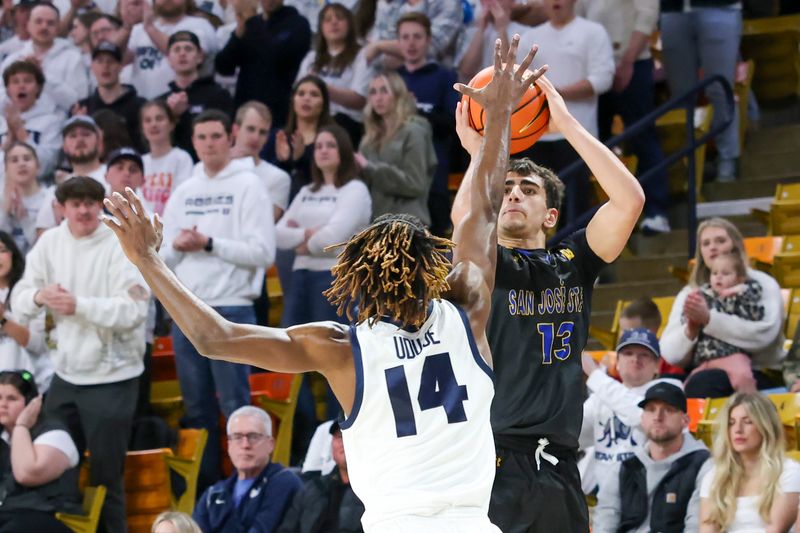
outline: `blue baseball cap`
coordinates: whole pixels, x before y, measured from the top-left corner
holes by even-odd
[[[633,329],[625,330],[622,334],[615,351],[619,352],[623,348],[630,345],[640,345],[650,350],[657,358],[660,357],[660,347],[659,342],[655,334],[647,328],[635,328]]]

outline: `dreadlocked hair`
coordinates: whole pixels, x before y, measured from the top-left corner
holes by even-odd
[[[353,321],[352,311],[354,304],[358,305],[357,324],[367,321],[370,326],[381,317],[387,317],[405,327],[411,326],[420,327],[427,318],[427,310],[431,300],[438,299],[449,287],[446,277],[452,265],[446,255],[455,246],[452,241],[432,235],[417,218],[409,215],[389,214],[377,218],[374,223],[347,242],[335,246],[345,246],[338,256],[338,263],[332,270],[334,278],[330,288],[323,293],[341,316],[345,314],[349,320]]]

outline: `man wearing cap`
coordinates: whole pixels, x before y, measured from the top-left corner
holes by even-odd
[[[660,357],[659,341],[652,332],[644,328],[624,330],[617,346],[616,368],[622,383],[607,375],[604,367],[599,366],[588,354],[583,354],[582,361],[590,396],[584,403],[584,416],[579,440],[580,448],[587,453],[579,464],[584,492],[591,493],[605,480],[611,469],[623,461],[633,456],[633,450],[644,443],[645,439],[640,425],[642,410],[638,405],[647,389],[657,382],[667,381],[681,387],[681,382],[673,379],[657,380]]]
[[[64,215],[64,222],[41,236],[27,257],[24,275],[15,287],[12,297],[14,312],[29,320],[37,316],[44,308],[54,323],[54,329],[46,334],[55,371],[45,404],[45,412],[66,422],[81,454],[87,447],[91,454],[89,480],[91,486],[104,485],[107,489],[99,530],[114,533],[126,531],[123,477],[124,464],[138,393],[138,380],[143,371],[142,357],[145,349],[144,326],[150,293],[141,277],[124,255],[114,234],[99,221],[106,189],[95,180],[87,177],[74,177],[60,184],[54,193]]]
[[[88,74],[84,66],[81,52],[68,40],[57,37],[59,11],[51,4],[42,1],[32,8],[28,24],[28,31],[31,37],[20,50],[7,56],[0,67],[3,71],[13,62],[19,60],[29,60],[38,64],[44,73],[45,79],[44,93],[50,96],[61,111],[68,112],[74,103],[89,94],[89,83]]]
[[[167,58],[174,73],[174,81],[169,83],[169,91],[158,98],[165,100],[178,121],[174,133],[175,144],[190,154],[194,161],[198,160],[192,144],[192,119],[207,109],[217,109],[232,117],[234,110],[233,100],[228,92],[214,81],[213,76],[200,77],[200,72],[204,59],[204,53],[197,35],[189,31],[177,31],[169,39]]]
[[[97,81],[97,89],[88,97],[78,102],[72,109],[73,114],[93,115],[96,111],[107,109],[113,112],[124,120],[131,139],[138,150],[143,150],[144,146],[139,123],[139,114],[141,107],[145,102],[144,98],[139,97],[134,87],[130,85],[123,85],[120,80],[120,75],[123,65],[122,50],[114,43],[104,40],[93,49],[92,56],[91,71]]]
[[[689,423],[686,398],[681,388],[670,383],[660,382],[648,388],[643,399],[638,405],[642,410],[641,425],[648,440],[645,444],[634,449],[634,456],[615,466],[600,486],[597,506],[593,513],[593,532],[606,533],[621,531],[641,533],[653,531],[695,531],[699,530],[700,492],[701,479],[714,465],[708,459],[710,454],[702,442],[696,440],[686,430]]]
[[[70,170],[57,170],[55,178],[56,184],[61,183],[74,176],[88,176],[107,188],[105,180],[106,168],[100,161],[100,131],[96,123],[91,117],[84,115],[76,115],[66,121],[62,129],[63,142],[62,149],[67,160],[67,164]],[[49,200],[44,203],[45,207],[50,204],[51,208],[44,207],[37,213],[36,224],[37,231],[43,231],[57,226],[60,222],[62,217],[59,206],[53,192]]]
[[[143,21],[132,28],[127,47],[134,54],[132,80],[140,95],[147,99],[155,98],[167,91],[169,82],[174,79],[174,75],[165,58],[168,51],[169,38],[173,33],[184,30],[192,32],[198,37],[201,44],[200,48],[205,51],[208,61],[206,68],[210,74],[213,56],[217,51],[216,34],[212,25],[202,17],[188,15],[189,0],[154,0],[152,10],[146,1]]]
[[[235,470],[232,476],[209,487],[198,500],[194,509],[193,517],[204,533],[255,532],[275,531],[295,495],[303,485],[300,480],[293,472],[270,460],[275,444],[272,434],[272,424],[270,415],[260,408],[248,405],[238,409],[231,414],[227,423],[228,454]]]
[[[340,426],[336,420],[330,426],[329,430],[331,437],[331,452],[337,468],[327,474],[310,478],[304,485],[302,490],[294,497],[293,501],[276,533],[308,533],[330,531],[341,531],[356,532],[362,530],[360,521],[364,511],[364,505],[350,486],[345,453]]]

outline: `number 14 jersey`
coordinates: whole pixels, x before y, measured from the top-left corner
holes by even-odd
[[[494,390],[492,372],[478,351],[465,313],[447,300],[432,301],[427,320],[417,331],[407,331],[388,321],[378,321],[371,327],[365,323],[350,328],[356,371],[356,396],[352,411],[341,425],[351,486],[366,507],[362,522],[365,528],[377,521],[405,515],[433,515],[445,509],[463,508],[467,511],[487,511],[495,470],[495,452],[489,417]]]

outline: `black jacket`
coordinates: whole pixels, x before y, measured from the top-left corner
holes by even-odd
[[[179,88],[173,80],[169,85],[170,90],[158,98],[166,101],[171,94],[186,91],[188,98],[189,107],[179,118],[174,133],[174,141],[176,146],[188,152],[194,160],[198,160],[192,144],[192,121],[195,116],[208,109],[217,109],[225,113],[232,118],[235,110],[233,100],[228,92],[217,83],[210,76],[197,79],[185,89]]]
[[[86,107],[88,114],[91,115],[100,110],[107,109],[113,112],[125,120],[128,133],[136,149],[143,153],[146,149],[141,131],[139,114],[142,106],[146,101],[144,98],[139,97],[135,88],[130,85],[123,85],[125,92],[116,100],[108,104],[102,100],[97,89],[88,97],[79,101],[79,105]]]
[[[680,533],[684,531],[687,509],[696,485],[698,473],[710,455],[708,450],[700,449],[685,455],[674,462],[655,490],[652,501],[648,503],[646,470],[639,458],[635,456],[623,462],[620,469],[619,478],[621,512],[619,529],[620,533],[636,529],[645,521],[650,506],[650,530],[654,532]]]
[[[337,467],[331,474],[311,479],[305,483],[302,490],[296,494],[276,533],[363,533],[361,518],[364,512],[364,506],[352,489],[350,485],[342,483]],[[336,509],[331,509],[331,497],[338,490],[338,527],[332,529],[323,523],[329,512],[335,513]]]
[[[76,512],[80,508],[77,481],[77,467],[67,470],[61,477],[42,485],[32,487],[20,485],[14,478],[11,465],[11,450],[9,444],[0,438],[0,511],[5,513],[23,510],[50,513],[58,511]],[[54,419],[40,417],[39,421],[30,430],[32,441],[48,431],[59,430],[67,431],[66,426]]]
[[[283,127],[288,114],[289,96],[301,62],[310,48],[311,32],[308,22],[294,7],[284,6],[274,11],[267,20],[261,15],[257,15],[246,21],[244,33],[240,39],[234,32],[225,46],[215,57],[215,68],[222,75],[233,75],[236,67],[240,67],[235,94],[235,102],[237,107],[250,100],[259,100],[269,107],[273,115],[273,127]]]

